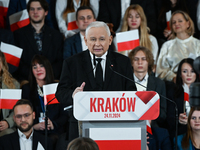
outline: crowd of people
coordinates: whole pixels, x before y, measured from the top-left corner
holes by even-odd
[[[6,61],[6,57],[4,51],[0,51],[0,89],[22,89],[22,99],[18,101],[12,109],[0,109],[0,149],[14,149],[15,146],[19,149],[36,149],[39,147],[45,147],[44,134],[45,136],[45,120],[43,119],[46,107],[44,101],[43,86],[54,83],[59,83],[55,95],[59,103],[48,104],[48,111],[47,127],[48,133],[48,149],[70,150],[91,149],[99,149],[97,144],[89,138],[78,138],[81,134],[79,128],[79,122],[75,119],[72,108],[65,112],[63,108],[73,105],[73,98],[78,92],[85,91],[156,91],[160,96],[160,114],[156,120],[149,120],[153,133],[147,135],[147,149],[152,150],[168,150],[173,149],[175,145],[174,141],[176,129],[176,118],[174,105],[167,98],[175,102],[178,108],[178,149],[200,149],[200,130],[200,111],[199,107],[191,107],[185,97],[185,90],[190,88],[191,83],[199,82],[200,76],[193,67],[194,59],[200,55],[200,0],[109,0],[9,0],[7,15],[5,19],[6,27],[0,29],[0,42],[11,44],[23,49],[19,64],[16,69]],[[122,32],[128,32],[134,30],[138,30],[139,36],[139,46],[122,52],[118,52],[118,46],[116,38],[116,34]],[[29,24],[16,30],[11,32],[10,16],[25,9],[27,10],[30,22]],[[165,14],[170,11],[172,12],[169,23]],[[75,20],[76,28],[71,29],[73,15]],[[130,79],[128,81],[124,76]]]

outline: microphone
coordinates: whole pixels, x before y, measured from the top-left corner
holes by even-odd
[[[175,105],[175,114],[176,126],[175,141],[175,150],[177,150],[177,143],[178,129],[178,111],[177,104],[172,100],[160,94],[159,93],[160,97],[164,98],[169,101]],[[143,87],[150,91],[155,91],[153,90],[152,90],[141,84],[129,78],[114,70],[113,69],[114,66],[111,62],[107,54],[107,58],[110,64],[109,68],[116,74],[130,81]]]

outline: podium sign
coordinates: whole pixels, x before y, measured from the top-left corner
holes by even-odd
[[[105,92],[80,92],[75,95],[74,100],[74,115],[77,120],[82,121],[99,121],[132,120],[152,120],[156,119],[159,115],[160,109],[160,105],[159,96],[156,92],[152,91],[135,91],[137,92],[131,91],[122,92],[118,91],[110,92],[103,91]]]

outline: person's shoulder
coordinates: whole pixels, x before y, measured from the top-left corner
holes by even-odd
[[[45,25],[45,30],[44,28],[45,32],[50,33],[61,36],[63,35],[57,30],[52,28],[47,25]]]
[[[13,32],[14,34],[19,33],[17,34],[24,33],[22,34],[28,33],[24,31],[29,30],[30,30],[31,26],[30,24],[29,24],[25,26],[16,30]]]
[[[17,140],[13,138],[16,137],[18,137],[18,134],[16,130],[15,132],[8,134],[5,135],[0,137],[0,143],[2,143],[4,141],[8,142],[10,140]]]
[[[76,61],[82,60],[86,58],[87,55],[87,58],[90,54],[89,55],[89,50],[84,50],[86,51],[83,51],[74,55],[73,55],[70,57],[64,60],[66,62],[72,62],[73,63],[74,62],[78,62]]]
[[[66,38],[64,42],[67,43],[74,43],[76,39],[77,41],[78,37],[80,40],[80,33],[79,32],[77,33],[72,36],[68,38]]]

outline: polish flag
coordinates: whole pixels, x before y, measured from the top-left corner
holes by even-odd
[[[14,31],[27,25],[30,23],[29,16],[27,10],[25,10],[27,9],[23,10],[14,14],[10,16],[9,17],[11,31]]]
[[[129,31],[117,33],[116,36],[118,51],[119,52],[124,51],[131,50],[140,45],[139,37],[139,33],[137,29],[135,30]]]
[[[55,96],[55,93],[57,89],[58,83],[55,83],[51,84],[43,85],[44,100],[44,103],[45,105],[50,104],[55,104],[59,103]]]
[[[9,0],[0,0],[0,28],[5,28],[6,24],[6,19],[5,21],[7,14],[9,2]]]
[[[68,29],[66,30],[77,30],[78,28],[77,24],[76,23],[76,12],[71,12],[73,13],[68,13],[67,17],[68,19]]]
[[[22,53],[23,50],[20,48],[10,44],[8,44],[1,42],[1,51],[4,53],[7,63],[17,67],[19,66],[19,64]]]
[[[190,102],[189,101],[189,88],[184,82],[183,86],[184,92],[184,101]]]
[[[146,120],[146,128],[148,129],[146,129],[148,133],[152,135],[152,131],[151,126],[148,120]]]
[[[98,145],[100,150],[131,150],[135,149],[137,150],[141,150],[141,128],[89,128],[89,137],[95,141]]]
[[[169,24],[171,17],[171,10],[167,12],[166,15],[167,27],[168,30],[170,30],[170,24]]]
[[[1,89],[0,92],[1,93],[0,100],[0,109],[12,109],[13,107],[20,98],[21,100],[21,89]]]

